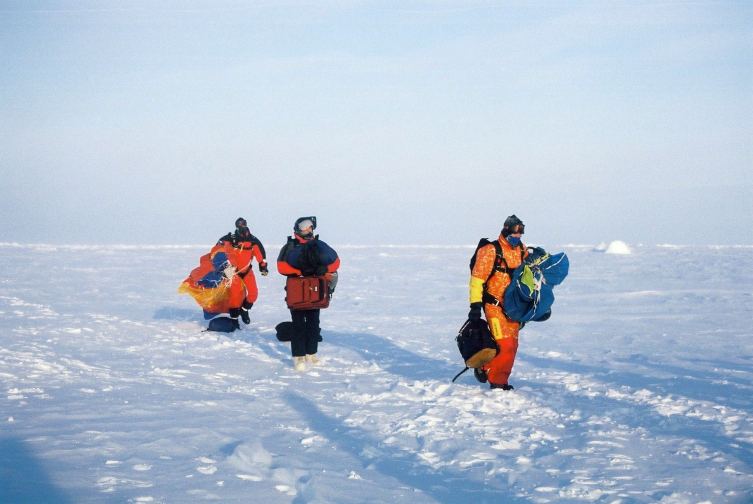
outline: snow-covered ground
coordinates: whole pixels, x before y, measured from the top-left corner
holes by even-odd
[[[453,339],[467,312],[467,263],[473,247],[338,247],[342,260],[340,285],[330,308],[322,313],[321,365],[299,374],[292,369],[288,346],[275,340],[273,326],[289,316],[284,307],[281,276],[259,277],[260,297],[249,326],[231,335],[202,332],[205,325],[193,300],[176,292],[179,283],[196,264],[205,247],[40,246],[0,243],[0,503],[198,502],[321,503],[536,503],[559,502],[650,503],[752,502],[753,491],[753,247],[691,247],[630,245],[631,254],[603,254],[588,246],[546,247],[569,252],[571,274],[558,289],[553,318],[523,329],[519,357],[511,379],[516,391],[488,390],[467,373],[452,385],[449,379],[463,367]]]

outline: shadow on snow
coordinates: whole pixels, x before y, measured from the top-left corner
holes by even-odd
[[[8,437],[0,437],[0,503],[45,503],[66,504],[74,502],[54,485],[44,467],[34,456],[31,450],[20,440]]]
[[[753,445],[723,434],[724,425],[714,421],[708,421],[683,415],[661,415],[649,404],[633,404],[618,400],[602,396],[590,397],[559,389],[552,394],[557,396],[561,402],[566,400],[568,407],[589,411],[594,409],[593,401],[602,401],[599,409],[607,414],[617,422],[636,427],[641,427],[655,435],[678,436],[691,438],[704,445],[712,452],[718,450],[736,458],[753,471]],[[526,355],[521,355],[520,360],[542,368],[557,368],[563,370],[597,377],[615,385],[651,389],[667,387],[667,393],[681,394],[682,387],[678,387],[674,379],[665,379],[650,377],[628,372],[618,372],[610,369],[606,370],[593,366]],[[709,393],[701,400],[714,400]]]
[[[325,415],[314,403],[303,397],[292,393],[286,393],[285,398],[288,404],[304,418],[310,428],[328,439],[341,450],[360,460],[365,468],[373,469],[410,487],[421,490],[424,494],[444,503],[471,502],[482,504],[489,503],[526,503],[530,501],[506,493],[510,490],[501,486],[506,482],[506,477],[493,478],[487,482],[471,479],[460,470],[434,469],[427,467],[416,454],[379,445],[381,457],[364,459],[362,454],[364,447],[380,444],[364,430],[347,426],[338,419]],[[301,499],[295,499],[294,504],[302,503]]]

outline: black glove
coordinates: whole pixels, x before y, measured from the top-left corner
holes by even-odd
[[[477,302],[475,303],[471,303],[470,308],[468,315],[469,320],[475,323],[481,321],[481,314],[482,302]]]
[[[328,267],[324,265],[321,265],[316,267],[315,271],[315,275],[318,276],[324,276],[328,271]]]
[[[267,276],[268,274],[269,273],[267,264],[265,262],[259,264],[259,270],[262,276]]]

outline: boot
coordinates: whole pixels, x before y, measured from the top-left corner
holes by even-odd
[[[305,371],[306,367],[305,362],[305,357],[301,356],[295,356],[297,357],[293,357],[294,364],[294,368],[295,370],[300,372]]]
[[[250,324],[250,318],[248,309],[244,308],[241,308],[240,312],[240,316],[242,320],[246,325]]]
[[[230,310],[229,308],[229,313],[230,317],[233,321],[235,328],[238,329],[240,328],[238,320],[239,314],[240,316],[240,308],[231,308]]]
[[[509,384],[498,384],[490,383],[490,388],[493,389],[501,389],[506,391],[513,390],[515,390],[513,386]]]
[[[481,383],[485,383],[488,381],[488,377],[486,372],[483,369],[479,368],[474,368],[474,375],[477,380]]]
[[[317,355],[315,354],[309,354],[307,355],[306,356],[306,361],[311,364],[314,365],[318,364],[320,361]]]

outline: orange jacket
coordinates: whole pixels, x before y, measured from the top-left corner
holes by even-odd
[[[252,259],[255,258],[260,265],[266,266],[266,252],[260,240],[251,234],[249,240],[239,241],[235,240],[236,235],[229,233],[218,240],[217,244],[213,248],[211,254],[221,250],[227,254],[231,263],[236,269],[239,274],[244,275],[251,271]]]

